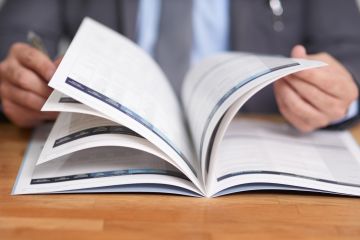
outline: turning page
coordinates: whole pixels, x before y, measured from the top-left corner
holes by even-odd
[[[74,113],[60,113],[60,114],[55,123],[53,128],[48,137],[38,161],[37,164],[41,164],[52,160],[67,154],[81,150],[104,146],[117,146],[137,149],[148,152],[176,165],[173,161],[169,159],[165,154],[147,140],[140,135],[126,127],[112,121],[94,116],[90,115]]]
[[[212,149],[211,141],[216,131],[216,127],[227,110],[239,99],[251,91],[254,93],[274,81],[282,77],[295,72],[325,65],[322,62],[298,59],[292,59],[283,57],[265,56],[246,53],[226,53],[209,58],[200,63],[192,69],[186,78],[182,91],[182,99],[184,107],[189,123],[197,154],[201,162],[202,174],[205,179],[206,171],[211,153]]]
[[[41,110],[42,111],[64,112],[82,113],[85,114],[92,115],[111,120],[110,117],[109,117],[82,103],[57,91],[58,90],[53,90],[53,91],[43,106]]]
[[[194,182],[197,187],[202,188],[198,177],[200,172],[188,132],[180,104],[171,86],[157,64],[141,49],[129,40],[112,30],[88,18],[85,18],[78,31],[60,65],[50,82],[49,85],[58,91],[92,108],[116,122],[129,128],[150,141],[176,162],[182,172]]]

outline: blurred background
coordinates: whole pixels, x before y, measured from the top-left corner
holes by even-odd
[[[0,8],[1,8],[3,4],[6,0],[0,0]],[[359,7],[360,10],[360,0],[357,0]]]

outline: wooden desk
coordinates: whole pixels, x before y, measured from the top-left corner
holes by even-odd
[[[9,124],[0,124],[0,239],[89,239],[213,239],[259,239],[360,239],[360,199],[356,198],[319,195],[309,195],[273,192],[257,193],[244,193],[212,199],[150,194],[88,194],[9,196],[30,136],[30,132],[17,129]],[[355,136],[360,140],[360,125],[352,129]]]

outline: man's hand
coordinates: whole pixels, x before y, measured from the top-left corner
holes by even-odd
[[[292,53],[292,57],[323,61],[329,65],[321,68],[303,71],[288,76],[278,81],[274,85],[274,91],[276,100],[281,114],[296,128],[302,132],[309,132],[319,128],[324,127],[337,120],[339,120],[346,116],[347,111],[351,103],[359,97],[358,89],[351,75],[343,65],[327,53],[323,53],[308,55],[304,47],[298,45],[293,48]]]
[[[21,127],[32,127],[44,120],[51,120],[56,118],[57,113],[43,112],[39,111],[52,91],[47,84],[56,69],[56,65],[44,54],[38,50],[26,44],[20,43],[15,43],[9,51],[8,55],[3,62],[0,63],[0,76],[1,80],[0,91],[0,98],[1,96],[3,110],[7,117],[17,125]]]

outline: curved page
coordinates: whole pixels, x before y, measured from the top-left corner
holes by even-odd
[[[210,137],[206,139],[211,146],[207,146],[209,150],[208,153],[210,153],[208,157],[205,161],[204,167],[207,174],[206,177],[207,189],[211,189],[215,181],[214,172],[214,166],[217,158],[219,147],[228,128],[228,127],[235,116],[246,102],[257,93],[271,82],[284,76],[288,74],[287,70],[282,70],[275,73],[271,73],[272,77],[273,78],[268,81],[263,82],[250,90],[244,94],[240,93],[237,93],[236,96],[239,96],[235,102],[230,106],[222,116],[220,121],[218,122],[213,121],[213,122],[210,126],[214,127],[216,124],[216,131],[213,132]]]
[[[224,114],[231,105],[250,90],[265,83],[269,84],[280,77],[302,70],[326,65],[321,62],[280,57],[263,56],[245,53],[227,53],[210,58],[195,66],[186,78],[182,93],[183,104],[187,115],[198,158],[200,159],[204,179],[205,177],[206,162],[210,155],[211,150],[208,146],[211,137],[214,132],[216,126]]]
[[[178,167],[177,163],[172,160],[154,145],[140,135],[124,126],[122,126],[112,121],[94,116],[75,113],[61,113],[55,123],[53,128],[50,133],[38,160],[36,164],[39,165],[44,163],[74,152],[95,147],[108,146],[113,146],[126,147],[136,149],[153,154],[177,167]]]
[[[67,96],[56,90],[54,90],[48,98],[41,110],[42,111],[64,112],[68,112],[79,113],[97,116],[100,117],[111,120],[109,117],[93,109],[72,98]]]
[[[112,30],[86,17],[80,27],[60,65],[49,84],[53,88],[100,112],[117,122],[140,134],[159,148],[179,165],[183,172],[201,189],[200,182],[197,178],[199,174],[197,163],[179,103],[169,83],[155,62],[145,52],[130,41]]]
[[[120,192],[129,190],[140,192],[155,192],[170,193],[190,195],[199,195],[200,194],[196,187],[189,181],[185,175],[169,164],[156,156],[133,149],[114,147],[105,147],[88,149],[60,157],[55,160],[38,165],[36,163],[45,140],[49,132],[49,126],[41,127],[37,129],[29,145],[17,178],[12,194],[56,193],[73,192]]]
[[[37,164],[41,164],[67,154],[88,148],[103,146],[122,146],[146,151],[156,155],[167,160],[167,156],[151,143],[135,132],[126,127],[112,121],[94,116],[90,115],[75,113],[60,113],[53,127],[45,144]]]

